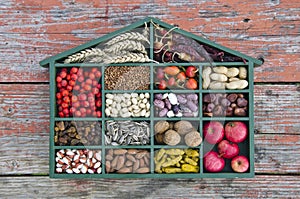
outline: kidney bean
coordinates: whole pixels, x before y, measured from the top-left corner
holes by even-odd
[[[194,103],[195,102],[189,101],[187,103],[188,108],[193,112],[197,112],[198,110],[198,106]]]
[[[187,103],[187,99],[183,96],[185,95],[177,95],[177,99],[180,104],[186,104]]]
[[[185,97],[189,100],[192,100],[197,101],[198,99],[198,95],[196,94],[189,94]]]
[[[167,108],[163,108],[159,113],[159,117],[163,117],[167,115],[168,109]]]
[[[164,101],[165,105],[165,107],[169,109],[169,111],[172,107],[172,104],[170,102],[168,98],[167,97]]]
[[[157,99],[154,100],[154,105],[159,108],[162,109],[165,107],[165,103],[161,100]]]

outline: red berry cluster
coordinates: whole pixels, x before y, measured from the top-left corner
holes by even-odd
[[[87,116],[100,118],[102,115],[101,108],[102,104],[101,97],[101,85],[99,82],[102,74],[99,68],[83,68],[74,67],[70,68],[63,68],[57,73],[56,78],[57,91],[56,96],[56,100],[58,108],[58,117],[85,117]]]

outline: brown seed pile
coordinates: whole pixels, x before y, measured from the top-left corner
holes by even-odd
[[[109,149],[106,154],[105,159],[106,172],[109,173],[115,172],[120,173],[149,173],[150,171],[150,155],[149,151],[145,150],[131,149]]]
[[[108,90],[148,90],[150,87],[150,68],[146,66],[110,66],[105,69],[105,89]]]
[[[100,145],[101,143],[101,123],[96,121],[58,121],[60,122],[56,122],[54,130],[55,130],[55,134],[54,139],[56,145],[62,146],[66,146],[91,145]]]

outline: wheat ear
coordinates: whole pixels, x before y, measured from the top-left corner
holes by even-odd
[[[122,34],[118,36],[117,36],[106,43],[106,45],[112,45],[125,40],[134,40],[144,42],[148,42],[146,43],[150,44],[149,40],[142,34],[138,32],[129,32]]]
[[[137,51],[146,54],[146,51],[144,46],[141,42],[132,40],[126,40],[124,41],[123,41],[116,43],[108,48],[107,47],[104,51],[107,53],[121,54],[118,52],[123,51]]]
[[[87,57],[96,56],[103,56],[105,53],[101,50],[98,48],[93,48],[89,49],[83,50],[81,52],[68,56],[68,58],[64,60],[64,63],[69,63],[80,62],[84,61]]]
[[[149,59],[150,58],[146,55],[141,53],[126,53],[126,54],[118,56],[114,56],[109,58],[103,61],[108,64],[113,63],[119,63],[136,62],[140,62],[144,63],[145,62],[156,62],[156,61]]]

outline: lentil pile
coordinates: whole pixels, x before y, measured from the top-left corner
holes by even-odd
[[[150,69],[149,67],[141,66],[110,66],[105,69],[105,89],[108,90],[148,90],[150,87]]]
[[[100,122],[92,121],[94,122],[88,121],[64,121],[66,122],[61,121],[60,122],[56,122],[55,129],[54,127],[55,132],[54,141],[55,139],[55,144],[59,146],[70,146],[91,145],[100,145],[101,143],[101,124]]]

